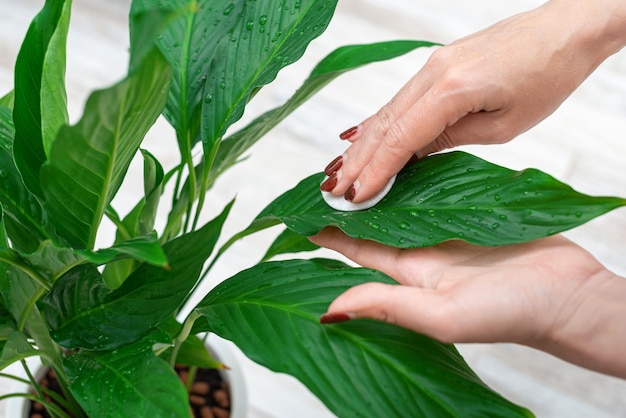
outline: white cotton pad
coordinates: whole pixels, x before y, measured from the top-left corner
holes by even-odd
[[[324,200],[328,205],[334,209],[342,211],[355,211],[367,209],[372,207],[381,201],[390,191],[397,177],[394,175],[380,192],[373,197],[365,201],[358,203],[351,202],[345,199],[343,195],[336,196],[328,192],[321,191]]]

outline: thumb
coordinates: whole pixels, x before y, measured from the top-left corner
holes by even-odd
[[[378,283],[366,283],[349,289],[332,302],[327,311],[320,319],[321,324],[332,324],[359,318],[367,318],[381,321],[397,325],[448,343],[459,336],[455,326],[459,322],[452,319],[452,305],[447,298],[440,297],[434,290]]]

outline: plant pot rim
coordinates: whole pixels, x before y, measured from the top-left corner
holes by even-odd
[[[229,346],[227,341],[214,334],[210,334],[206,340],[206,344],[209,351],[212,355],[230,368],[229,370],[220,371],[224,379],[228,384],[230,388],[231,406],[231,418],[245,418],[247,414],[248,401],[247,390],[243,373],[231,346]],[[28,409],[30,400],[19,397],[13,397],[6,400],[6,407],[4,411],[4,417],[9,418],[28,418]],[[33,358],[28,361],[31,368],[35,370],[34,375],[36,379],[40,379],[46,370],[38,358]],[[30,389],[30,385],[19,382],[13,382],[10,389],[9,393],[27,393]],[[14,375],[21,378],[27,379],[27,374],[20,368]]]

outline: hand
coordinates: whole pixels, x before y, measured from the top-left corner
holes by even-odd
[[[389,247],[375,242],[351,238],[334,228],[328,228],[310,239],[316,244],[338,251],[360,265],[378,270],[397,280],[399,285],[368,283],[352,288],[337,298],[330,306],[321,322],[331,323],[356,318],[368,318],[394,323],[447,343],[474,342],[513,342],[527,345],[549,352],[569,361],[603,372],[626,376],[626,361],[617,347],[623,347],[626,337],[623,325],[626,317],[626,282],[609,272],[585,250],[559,235],[523,244],[499,247],[481,247],[458,241],[449,241],[434,247],[406,250]]]
[[[466,144],[489,144],[506,142],[535,125],[554,111],[588,76],[603,60],[623,46],[626,38],[626,2],[615,0],[603,0],[596,2],[579,2],[568,0],[554,0],[537,9],[517,15],[435,51],[424,67],[377,114],[340,135],[352,143],[339,162],[335,161],[326,174],[337,174],[324,188],[336,195],[345,194],[347,199],[357,203],[372,197],[400,170],[415,153],[420,157],[444,149]]]

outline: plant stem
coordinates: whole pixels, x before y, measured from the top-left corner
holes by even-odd
[[[205,158],[202,174],[201,186],[198,204],[196,208],[196,212],[193,223],[192,229],[195,230],[204,205],[207,191],[209,187],[210,175],[219,147],[221,143],[221,138],[219,138],[212,147],[209,153],[207,159],[206,150],[204,154]]]
[[[30,400],[34,402],[38,402],[42,404],[48,411],[52,416],[63,418],[73,418],[68,414],[66,413],[59,407],[52,402],[47,402],[45,399],[39,398],[37,396],[27,393],[12,393],[6,395],[0,396],[0,401],[11,398],[16,397],[22,397]],[[54,411],[54,415],[50,412]]]
[[[35,293],[28,301],[28,303],[23,309],[16,327],[19,331],[23,331],[26,325],[29,316],[33,308],[36,304],[40,297],[49,290],[41,287]]]
[[[188,133],[188,153],[186,156],[186,161],[188,169],[189,198],[187,208],[187,214],[183,230],[186,232],[189,230],[189,225],[193,208],[194,203],[196,199],[197,187],[197,178],[193,161],[193,156],[191,151],[190,136]]]
[[[173,368],[175,364],[177,356],[181,346],[184,342],[189,336],[191,332],[193,326],[195,322],[201,315],[194,310],[186,319],[180,332],[176,338],[174,342],[174,346],[170,360],[170,364]]]
[[[129,240],[133,238],[117,214],[110,205],[109,205],[105,211],[105,214],[110,221],[117,227],[117,230],[121,237],[123,241]]]

